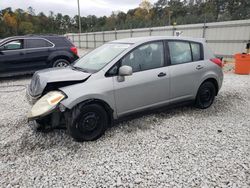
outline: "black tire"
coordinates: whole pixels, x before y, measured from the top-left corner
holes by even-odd
[[[58,59],[53,62],[53,67],[67,67],[70,63],[68,60],[64,59]]]
[[[213,104],[216,94],[216,90],[215,85],[211,82],[207,81],[209,82],[204,82],[200,87],[197,94],[195,102],[195,107],[199,108],[200,109],[204,109],[208,108]]]
[[[97,104],[89,104],[85,105],[79,105],[72,109],[70,117],[68,117],[67,123],[67,127],[69,134],[73,137],[75,141],[81,142],[86,141],[92,141],[96,140],[101,137],[104,133],[107,127],[108,123],[108,117],[107,113],[104,108]]]

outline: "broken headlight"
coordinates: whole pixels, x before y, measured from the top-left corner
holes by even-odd
[[[48,93],[41,98],[35,103],[30,112],[28,115],[28,118],[29,120],[34,119],[36,118],[45,116],[49,114],[56,108],[60,101],[62,101],[66,96],[66,95],[59,91],[52,91]]]

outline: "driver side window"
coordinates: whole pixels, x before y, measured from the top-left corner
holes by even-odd
[[[23,44],[22,40],[15,40],[11,41],[7,43],[2,46],[1,45],[1,49],[6,50],[15,50],[22,49],[23,48]]]
[[[133,70],[133,72],[137,72],[152,69],[159,68],[164,66],[164,53],[163,42],[153,42],[141,46],[137,48],[125,56],[121,61],[121,66],[126,65],[131,66]]]

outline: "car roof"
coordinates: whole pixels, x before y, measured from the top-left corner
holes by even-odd
[[[10,38],[30,38],[39,37],[43,38],[50,37],[65,37],[62,35],[51,34],[45,35],[38,35],[40,34],[36,35],[31,34],[29,35],[23,35],[17,36],[7,37]]]
[[[112,43],[131,43],[129,44],[141,43],[153,41],[160,40],[184,40],[196,42],[201,42],[201,43],[205,42],[205,39],[204,38],[200,38],[184,37],[168,36],[149,36],[147,37],[142,37],[128,38],[116,40],[111,42]]]
[[[47,39],[52,38],[58,38],[62,37],[62,38],[66,36],[60,35],[55,35],[51,34],[53,35],[30,35],[16,36],[8,37],[1,40],[0,39],[0,43],[1,43],[8,40],[22,39],[37,38],[43,38]]]

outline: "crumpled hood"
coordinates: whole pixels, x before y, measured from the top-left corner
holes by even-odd
[[[61,87],[74,84],[75,82],[77,83],[86,81],[90,76],[91,75],[90,73],[86,73],[78,70],[74,70],[70,67],[65,67],[67,68],[52,68],[39,71],[36,72],[33,76],[31,82],[29,86],[29,94],[34,97],[41,95],[48,84],[54,88],[53,85],[55,86],[56,85]]]

